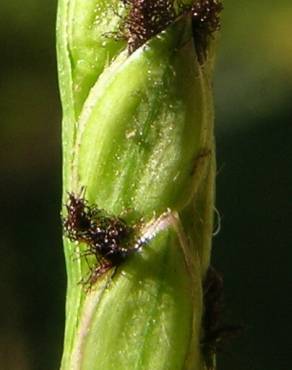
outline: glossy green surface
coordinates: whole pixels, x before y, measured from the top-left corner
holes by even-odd
[[[66,314],[66,326],[62,370],[150,369],[155,370],[204,370],[204,361],[201,355],[200,339],[202,335],[201,322],[203,312],[202,281],[209,263],[212,228],[214,177],[213,107],[210,83],[211,63],[199,66],[192,39],[190,18],[184,17],[148,42],[129,56],[122,41],[117,42],[110,33],[105,37],[103,31],[119,28],[120,17],[111,17],[115,1],[111,6],[101,1],[90,1],[86,7],[82,1],[60,1],[58,17],[58,53],[60,84],[63,107],[64,204],[69,191],[79,194],[83,188],[85,199],[114,215],[122,215],[133,222],[151,221],[168,211],[169,215],[161,228],[153,229],[150,244],[120,267],[112,278],[112,271],[101,277],[88,294],[78,282],[88,275],[88,266],[82,258],[71,258],[84,247],[64,240],[68,279]]]

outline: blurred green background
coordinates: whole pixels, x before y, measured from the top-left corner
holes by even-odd
[[[222,217],[222,230],[214,240],[213,264],[224,274],[227,321],[245,324],[244,334],[219,354],[219,370],[291,370],[290,331],[291,319],[291,218],[292,172],[292,0],[275,1],[225,0],[222,34],[217,62],[215,81],[217,148],[218,152],[217,205]],[[0,368],[4,370],[47,370],[58,369],[62,348],[64,318],[65,272],[60,229],[61,155],[60,130],[61,112],[57,85],[55,47],[55,24],[56,0],[12,0],[0,2],[0,117],[1,143],[0,147],[1,193],[1,239],[0,281],[1,293],[0,316]]]

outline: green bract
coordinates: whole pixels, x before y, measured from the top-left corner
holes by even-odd
[[[62,370],[167,370],[202,370],[207,368],[200,343],[204,333],[202,329],[203,303],[202,281],[209,266],[214,196],[214,172],[213,107],[210,83],[211,61],[199,65],[193,41],[190,16],[186,14],[129,56],[126,41],[118,37],[125,12],[122,1],[108,1],[60,0],[58,18],[58,55],[60,86],[63,108],[64,204],[66,204],[68,192],[82,194],[87,201],[118,217],[122,215],[131,224],[141,224],[140,236],[148,234],[148,244],[118,267],[107,272],[87,291],[78,283],[88,275],[88,267],[84,258],[78,256],[84,245],[64,239],[68,279],[65,338]],[[162,219],[158,227],[154,221]]]

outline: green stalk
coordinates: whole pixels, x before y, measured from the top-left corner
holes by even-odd
[[[88,264],[82,254],[86,248],[86,243],[77,243],[64,236],[64,245],[68,282],[66,308],[66,322],[62,370],[143,370],[201,370],[215,368],[203,354],[202,341],[204,334],[202,323],[204,309],[202,285],[209,266],[213,223],[215,164],[213,129],[213,107],[211,85],[213,43],[209,44],[208,59],[201,63],[194,45],[190,15],[186,12],[129,55],[126,39],[117,38],[127,14],[126,6],[119,0],[59,0],[57,36],[60,89],[63,109],[63,205],[68,204],[68,193],[83,196],[90,205],[96,205],[114,217],[121,217],[130,225],[134,225],[139,237],[148,242],[123,262],[104,273],[87,289],[79,282],[89,276]],[[90,264],[96,264],[95,256],[89,256]],[[62,215],[66,219],[66,206]]]

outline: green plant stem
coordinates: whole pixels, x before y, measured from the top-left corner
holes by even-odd
[[[102,1],[60,0],[58,14],[58,59],[60,86],[63,109],[63,204],[67,203],[68,193],[81,194],[82,190],[87,201],[117,217],[122,217],[131,224],[140,225],[139,236],[146,236],[149,243],[119,266],[103,273],[88,292],[80,282],[89,274],[88,264],[81,255],[86,245],[75,243],[64,237],[64,246],[68,281],[66,307],[66,322],[62,370],[144,370],[199,370],[208,369],[202,352],[203,282],[209,265],[213,224],[215,163],[213,128],[213,107],[211,85],[212,59],[201,65],[198,60],[192,37],[191,22],[188,16],[183,17],[130,55],[124,40],[116,41],[109,33],[118,29],[121,18],[114,10],[124,9],[119,1]]]

